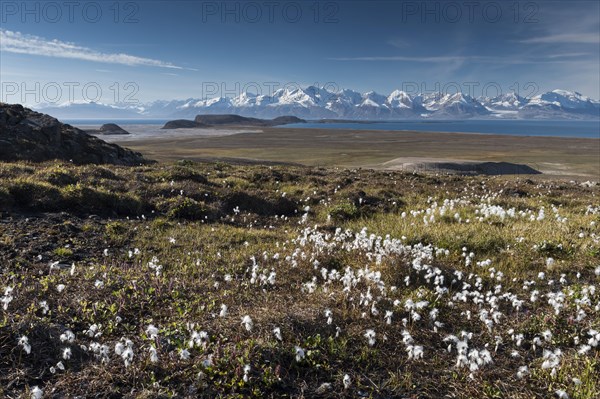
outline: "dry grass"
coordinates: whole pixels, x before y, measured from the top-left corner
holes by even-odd
[[[163,137],[137,139],[131,136],[111,137],[121,145],[141,152],[150,158],[162,161],[172,161],[184,158],[196,160],[217,159],[241,159],[293,163],[315,166],[385,169],[387,162],[404,157],[451,159],[458,161],[463,160],[506,162],[525,164],[548,175],[556,177],[573,176],[599,180],[599,165],[600,140],[587,138],[537,137],[497,135],[398,131],[341,130],[333,129],[300,129],[277,127],[264,128],[262,132],[210,137]]]
[[[0,259],[2,267],[0,283],[6,309],[0,309],[0,394],[6,398],[28,397],[34,386],[44,389],[45,397],[297,397],[516,398],[551,397],[562,389],[572,398],[595,398],[599,396],[600,346],[578,355],[591,330],[600,330],[600,281],[595,269],[600,263],[600,208],[598,188],[572,183],[506,178],[427,176],[391,172],[189,163],[132,168],[95,166],[0,164]],[[463,339],[461,332],[469,333],[468,350],[489,351],[492,362],[474,370],[457,366],[458,353],[450,335]],[[131,340],[133,355],[130,363],[115,351],[115,345]],[[543,369],[544,353],[560,349],[559,364]],[[549,300],[554,293],[564,293],[564,302],[557,315]],[[422,346],[423,358],[410,359],[408,345]],[[190,347],[194,331],[208,334]],[[370,345],[364,333],[373,329],[376,343]],[[74,333],[73,341],[59,339],[68,329]],[[253,319],[251,331],[241,321],[246,315]],[[420,309],[410,309],[410,302],[427,301]],[[528,375],[516,377],[521,366],[528,366]],[[157,336],[149,337],[148,325],[158,328]],[[18,340],[26,335],[31,352]],[[71,348],[71,358],[64,359],[64,348]],[[95,345],[107,345],[106,357]],[[499,320],[490,322],[493,311],[499,312]],[[530,300],[534,290],[539,290],[537,301]],[[151,347],[159,358],[152,362]],[[515,334],[524,334],[519,346]],[[280,328],[281,341],[272,331]],[[514,298],[524,301],[517,309]]]

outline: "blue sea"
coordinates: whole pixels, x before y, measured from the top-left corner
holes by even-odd
[[[557,121],[545,120],[417,120],[416,121],[368,122],[319,123],[314,122],[286,125],[285,127],[304,128],[335,129],[401,131],[410,131],[489,134],[520,136],[576,137],[581,138],[593,138],[600,139],[600,121],[583,121],[563,120]],[[122,126],[133,125],[164,125],[169,119],[74,119],[63,121],[76,126],[101,125],[105,123],[115,123]]]
[[[70,119],[66,118],[64,119],[60,118],[61,122],[75,126],[100,126],[104,124],[110,123],[114,123],[118,125],[160,125],[162,126],[171,119]]]
[[[412,131],[435,132],[492,134],[518,136],[542,136],[559,137],[600,138],[600,121],[583,121],[519,120],[458,120],[449,121],[445,120],[427,121],[420,120],[418,121],[376,122],[358,123],[313,123],[286,125],[286,127],[330,129],[375,130],[396,131]]]

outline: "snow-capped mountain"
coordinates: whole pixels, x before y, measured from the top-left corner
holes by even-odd
[[[408,93],[399,90],[395,90],[388,96],[386,100],[389,105],[393,108],[412,109],[413,107],[413,100]]]
[[[477,100],[490,111],[517,111],[519,108],[528,104],[529,100],[513,92],[509,93],[503,94],[491,98],[487,97],[482,97]]]
[[[417,97],[418,102],[422,104],[425,109],[435,116],[460,117],[471,117],[489,115],[491,112],[487,109],[479,102],[473,98],[462,93],[449,94],[437,93]]]
[[[599,116],[600,112],[600,103],[580,94],[576,92],[571,92],[563,90],[553,90],[553,91],[534,96],[526,105],[519,109],[519,115],[525,118],[546,118],[550,119],[562,114],[567,113],[571,115],[584,117],[590,115]]]
[[[184,100],[160,100],[145,104],[133,105],[122,104],[110,105],[95,103],[74,103],[33,107],[60,118],[193,118],[199,114],[236,114],[249,117],[269,118],[290,115],[305,119],[394,120],[430,118],[447,119],[487,118],[512,118],[527,119],[542,118],[565,119],[600,118],[600,103],[576,92],[556,90],[538,95],[530,99],[524,98],[514,93],[503,94],[492,98],[481,97],[477,99],[462,93],[449,94],[441,93],[429,93],[414,95],[398,90],[386,95],[371,91],[363,94],[347,89],[335,92],[313,86],[302,89],[298,88],[279,89],[271,95],[243,93],[235,97],[218,97],[206,99],[189,98]]]

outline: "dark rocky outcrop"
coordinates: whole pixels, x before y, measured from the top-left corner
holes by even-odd
[[[215,115],[197,115],[195,119],[196,123],[203,123],[208,125],[217,126],[265,126],[265,121],[261,119],[248,117],[243,117],[238,115],[228,114],[224,114],[220,115],[219,114]]]
[[[297,123],[305,123],[305,120],[292,116],[283,116],[271,120],[246,117],[230,114],[216,114],[214,115],[197,115],[194,121],[186,120],[181,119],[167,122],[163,128],[164,129],[191,128],[218,126],[242,126],[265,127],[276,126]]]
[[[196,122],[214,126],[257,126],[264,127],[282,125],[293,123],[304,123],[305,121],[299,118],[292,116],[282,116],[271,120],[246,117],[230,114],[223,114],[221,115],[197,115],[195,119]]]
[[[282,125],[300,123],[306,123],[306,120],[293,116],[283,116],[270,120],[271,126],[275,126]]]
[[[10,104],[0,103],[0,161],[14,161],[25,160],[35,162],[40,162],[55,159],[70,161],[76,164],[103,164],[136,165],[149,162],[140,154],[114,144],[110,144],[87,134],[83,131],[67,124],[62,123],[49,115],[36,112],[17,104]]]
[[[194,121],[182,119],[177,120],[169,121],[161,128],[164,129],[169,129],[190,128],[196,128],[205,126]]]
[[[128,134],[130,133],[116,124],[112,123],[108,123],[110,124],[105,124],[101,126],[99,130],[104,134],[110,135],[115,134]]]
[[[116,124],[112,123],[108,123],[101,126],[100,129],[96,130],[86,130],[86,133],[96,135],[126,135],[130,134],[130,133]]]

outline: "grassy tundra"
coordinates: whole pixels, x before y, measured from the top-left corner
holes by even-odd
[[[600,396],[600,203],[598,187],[574,182],[533,180],[527,178],[438,176],[363,170],[341,170],[280,166],[235,166],[219,163],[183,162],[140,167],[78,166],[63,164],[0,164],[0,395],[4,397],[244,397],[567,398],[596,398]]]

